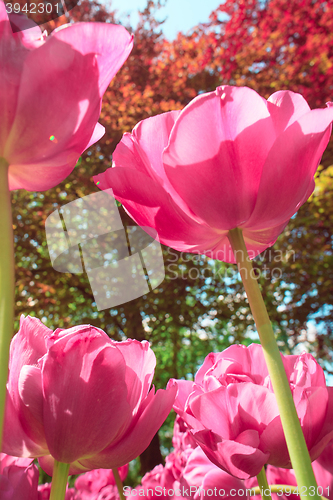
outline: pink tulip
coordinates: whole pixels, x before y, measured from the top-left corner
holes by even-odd
[[[174,450],[166,458],[164,468],[162,464],[158,465],[144,476],[142,480],[142,484],[133,489],[126,487],[125,494],[128,499],[132,500],[136,497],[145,496],[150,500],[154,500],[160,497],[166,500],[181,500],[183,497],[181,493],[180,483],[188,458],[197,446],[197,445],[185,427],[184,423],[177,415],[174,426],[173,442]],[[186,494],[184,498],[189,498]]]
[[[98,140],[104,133],[104,129],[98,122],[101,106],[102,97],[111,80],[127,58],[132,48],[132,37],[123,27],[104,23],[79,23],[57,29],[48,38],[36,27],[13,34],[4,3],[0,0],[0,62],[1,66],[0,85],[0,106],[1,112],[0,135],[0,154],[9,164],[9,186],[11,190],[23,188],[32,191],[46,190],[55,186],[70,174],[83,151]],[[14,25],[30,22],[21,16],[14,15],[9,18]]]
[[[39,485],[38,488],[38,500],[48,500],[50,499],[51,489],[51,483],[45,483],[47,484]],[[86,500],[83,498],[73,489],[75,488],[68,488],[66,491],[64,500]]]
[[[333,441],[331,441],[326,447],[315,462],[313,462],[313,468],[316,479],[319,487],[323,488],[323,492],[319,491],[319,495],[323,496],[332,500],[333,500]]]
[[[129,340],[122,342],[114,342],[100,329],[87,325],[73,327],[67,330],[57,330],[53,332],[35,318],[22,318],[19,331],[11,343],[3,444],[4,451],[19,456],[38,457],[43,468],[51,475],[53,459],[71,464],[70,474],[97,468],[111,468],[123,466],[143,452],[169,413],[175,398],[176,386],[165,390],[158,390],[156,394],[150,388],[156,362],[154,354],[146,341]]]
[[[99,493],[103,491],[105,494],[105,488],[108,486],[113,486],[109,490],[113,492],[116,484],[114,476],[112,470],[102,469],[95,469],[79,476],[75,482],[75,489],[80,492],[81,496],[88,499],[93,497],[97,498]],[[118,469],[119,474],[122,481],[126,478],[128,471],[128,464]]]
[[[178,391],[174,409],[186,423],[196,441],[204,451],[209,459],[219,467],[238,478],[244,479],[258,474],[265,463],[281,467],[290,468],[291,464],[283,432],[277,404],[272,388],[261,345],[253,344],[248,347],[237,345],[232,346],[220,353],[210,353],[195,376],[195,383],[181,380],[177,381]],[[326,386],[323,370],[311,355],[305,353],[298,356],[281,356],[287,375],[301,425],[312,460],[316,459],[333,436],[333,399],[332,388]]]
[[[208,497],[214,499],[224,498],[226,500],[249,500],[250,496],[243,481],[232,476],[215,465],[209,460],[200,447],[197,447],[190,455],[185,468],[183,472],[180,484],[184,491],[188,491],[194,500],[203,500]]]
[[[166,463],[165,468],[160,464],[142,478],[142,484],[134,490],[126,489],[127,497],[132,500],[136,497],[145,496],[151,500],[155,500],[159,497],[169,500],[178,500],[182,499],[203,500],[208,497],[211,498],[221,498],[239,500],[241,496],[245,500],[249,498],[244,482],[223,471],[212,463],[203,452],[200,447],[192,448],[187,447],[185,450],[176,449],[166,457]],[[176,461],[178,467],[174,466]],[[179,467],[182,462],[182,468]],[[181,452],[181,459],[179,456]]]
[[[0,453],[0,496],[1,500],[38,500],[38,495],[37,490],[39,473],[37,467],[32,464],[32,459],[26,458],[19,458]]]
[[[178,485],[173,477],[166,473],[165,469],[162,464],[156,466],[153,470],[145,474],[145,475],[142,479],[142,486],[137,487],[138,496],[144,496],[150,500],[155,500],[159,497],[166,500],[172,500],[174,497],[174,488]],[[136,495],[132,492],[131,498],[133,499]]]
[[[172,443],[175,451],[181,453],[189,449],[193,450],[198,446],[192,435],[188,429],[184,421],[177,415],[174,424]]]
[[[228,238],[229,229],[241,228],[251,259],[273,244],[291,217],[308,198],[314,189],[314,175],[330,135],[333,116],[333,107],[311,110],[301,95],[288,91],[275,92],[267,101],[249,88],[224,86],[195,98],[181,111],[172,111],[144,120],[137,124],[131,134],[125,133],[113,156],[113,167],[94,178],[100,189],[112,188],[114,194],[137,224],[156,229],[161,242],[178,250],[202,254],[227,262],[236,262]]]
[[[307,492],[309,497],[313,497],[315,492],[320,496],[322,496],[331,500],[333,499],[333,449],[332,444],[327,446],[319,458],[312,463],[313,468],[318,487],[317,491],[312,490]],[[293,470],[280,468],[268,465],[266,472],[267,478],[269,485],[284,485],[297,487],[297,481]],[[280,493],[279,494],[273,493],[272,496],[272,500],[299,500],[300,496],[296,494]],[[253,483],[250,486],[247,482],[247,488],[258,486],[256,478],[252,478]],[[302,490],[299,487],[299,494]],[[255,496],[259,499],[260,496]]]

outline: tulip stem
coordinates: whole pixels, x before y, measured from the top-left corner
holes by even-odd
[[[63,500],[65,499],[68,475],[70,464],[61,462],[54,460],[52,479],[51,487],[50,500]]]
[[[115,480],[120,498],[121,500],[125,500],[125,496],[123,490],[123,485],[120,477],[119,472],[117,468],[112,468],[112,470]]]
[[[270,487],[269,487],[266,475],[265,467],[264,466],[258,475],[257,474],[257,479],[259,487],[259,493],[261,496],[263,500],[272,500]]]
[[[308,499],[308,491],[314,491],[313,500],[319,500],[318,490],[308,450],[297,414],[288,380],[272,327],[249,256],[246,247],[241,229],[237,228],[229,231],[228,236],[234,252],[235,257],[256,325],[264,355],[280,414],[283,429],[292,465],[300,491],[302,500]]]
[[[8,182],[8,163],[2,158],[0,158],[0,233],[1,237],[0,252],[0,451],[1,449],[4,415],[6,392],[6,386],[8,375],[9,349],[10,343],[13,333],[14,305],[14,292],[15,288],[14,271],[14,253],[13,238],[12,215],[11,200]]]

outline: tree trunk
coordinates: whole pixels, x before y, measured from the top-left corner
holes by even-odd
[[[160,447],[160,442],[158,433],[156,433],[153,439],[148,447],[140,456],[140,463],[141,465],[140,472],[143,476],[147,472],[151,471],[155,466],[159,464],[164,463],[163,458],[161,454]]]

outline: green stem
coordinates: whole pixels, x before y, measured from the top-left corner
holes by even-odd
[[[297,414],[289,384],[271,324],[247,250],[241,229],[237,228],[229,231],[229,238],[242,279],[260,339],[264,355],[280,414],[283,429],[292,465],[300,491],[305,493],[300,495],[303,500],[308,499],[307,493],[310,487],[314,487],[317,493],[317,486],[312,467],[310,458],[304,437]],[[316,493],[311,499],[319,500],[320,496]]]
[[[61,462],[54,460],[54,463],[51,488],[50,500],[64,500],[65,498],[67,483],[70,464]]]
[[[271,494],[272,493],[286,493],[287,496],[290,496],[292,494],[299,495],[299,487],[297,486],[285,485],[275,484],[269,486]],[[247,490],[249,492],[250,490],[250,496],[255,496],[261,494],[261,488],[259,487],[254,487]],[[326,497],[322,496],[321,497],[322,500],[328,500]]]
[[[8,163],[2,158],[0,158],[0,233],[1,237],[0,252],[0,451],[1,449],[5,402],[6,394],[6,386],[8,375],[9,349],[10,343],[13,333],[14,305],[14,289],[15,285],[14,274],[14,252],[13,239],[12,216],[11,199],[8,184]]]
[[[120,498],[121,500],[125,500],[125,496],[123,490],[123,485],[117,468],[112,468],[112,470],[115,480]]]
[[[268,483],[264,466],[258,475],[257,474],[257,479],[259,487],[259,493],[261,496],[263,500],[272,500],[271,495],[271,491],[269,486]]]

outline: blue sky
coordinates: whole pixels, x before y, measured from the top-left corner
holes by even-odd
[[[169,40],[174,39],[179,31],[185,32],[201,22],[207,22],[211,12],[219,6],[222,1],[216,0],[167,0],[165,7],[160,8],[159,19],[167,18],[162,28],[165,35]],[[111,5],[112,9],[117,9],[120,20],[127,15],[130,15],[132,26],[137,22],[137,13],[139,9],[142,10],[146,5],[146,0],[112,0]]]

